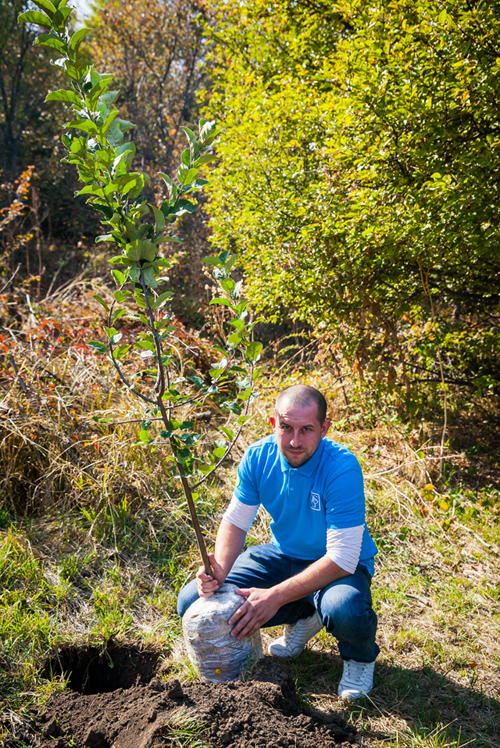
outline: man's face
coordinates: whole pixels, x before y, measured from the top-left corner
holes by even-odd
[[[312,457],[319,445],[321,440],[329,430],[331,422],[326,420],[322,425],[318,419],[316,403],[312,403],[302,407],[294,406],[285,401],[280,407],[280,412],[270,418],[277,440],[278,447],[289,464],[295,468],[302,466]]]

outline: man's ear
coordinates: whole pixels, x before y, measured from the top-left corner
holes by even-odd
[[[274,430],[276,425],[276,420],[274,416],[270,416],[269,420],[272,426]]]
[[[329,430],[331,426],[331,421],[329,420],[325,420],[322,426],[321,433],[321,437],[327,436],[326,435]]]

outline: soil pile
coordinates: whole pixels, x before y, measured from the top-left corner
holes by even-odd
[[[257,663],[249,681],[220,684],[195,682],[181,685],[178,680],[165,681],[155,676],[149,682],[111,691],[79,693],[68,689],[50,698],[44,713],[25,726],[23,739],[27,744],[44,748],[154,748],[171,748],[180,746],[254,748],[261,746],[268,748],[339,748],[340,744],[346,748],[355,742],[355,728],[347,724],[339,714],[325,714],[301,705],[292,680],[286,671],[271,658],[265,658]]]

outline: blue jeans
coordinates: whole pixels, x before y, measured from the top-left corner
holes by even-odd
[[[375,660],[380,650],[375,641],[377,617],[373,609],[370,589],[372,577],[364,566],[358,565],[355,573],[334,582],[326,587],[299,600],[284,604],[264,627],[296,623],[299,619],[308,617],[317,610],[327,631],[337,639],[340,654],[343,659],[352,659],[359,662],[371,662]],[[238,557],[226,580],[240,588],[254,587],[267,589],[303,571],[311,562],[285,556],[272,544],[250,547]],[[191,580],[180,592],[177,605],[178,614],[182,616],[198,597],[195,580]]]

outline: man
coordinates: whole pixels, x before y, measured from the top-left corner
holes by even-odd
[[[211,577],[201,567],[195,579],[180,592],[177,611],[182,615],[198,597],[209,597],[226,581],[237,586],[245,601],[229,620],[235,638],[251,635],[260,628],[285,624],[284,635],[269,645],[269,653],[278,657],[295,657],[302,651],[307,641],[324,627],[337,639],[344,666],[338,692],[345,700],[354,700],[371,691],[375,660],[380,650],[375,641],[377,618],[371,603],[370,585],[377,549],[366,528],[362,472],[357,460],[348,449],[325,438],[331,424],[326,418],[326,400],[313,386],[297,385],[286,389],[277,397],[274,416],[270,418],[274,433],[250,446],[241,461],[233,497],[219,527],[214,554],[210,555]],[[272,544],[252,546],[241,554],[246,535],[261,503],[271,515]]]

